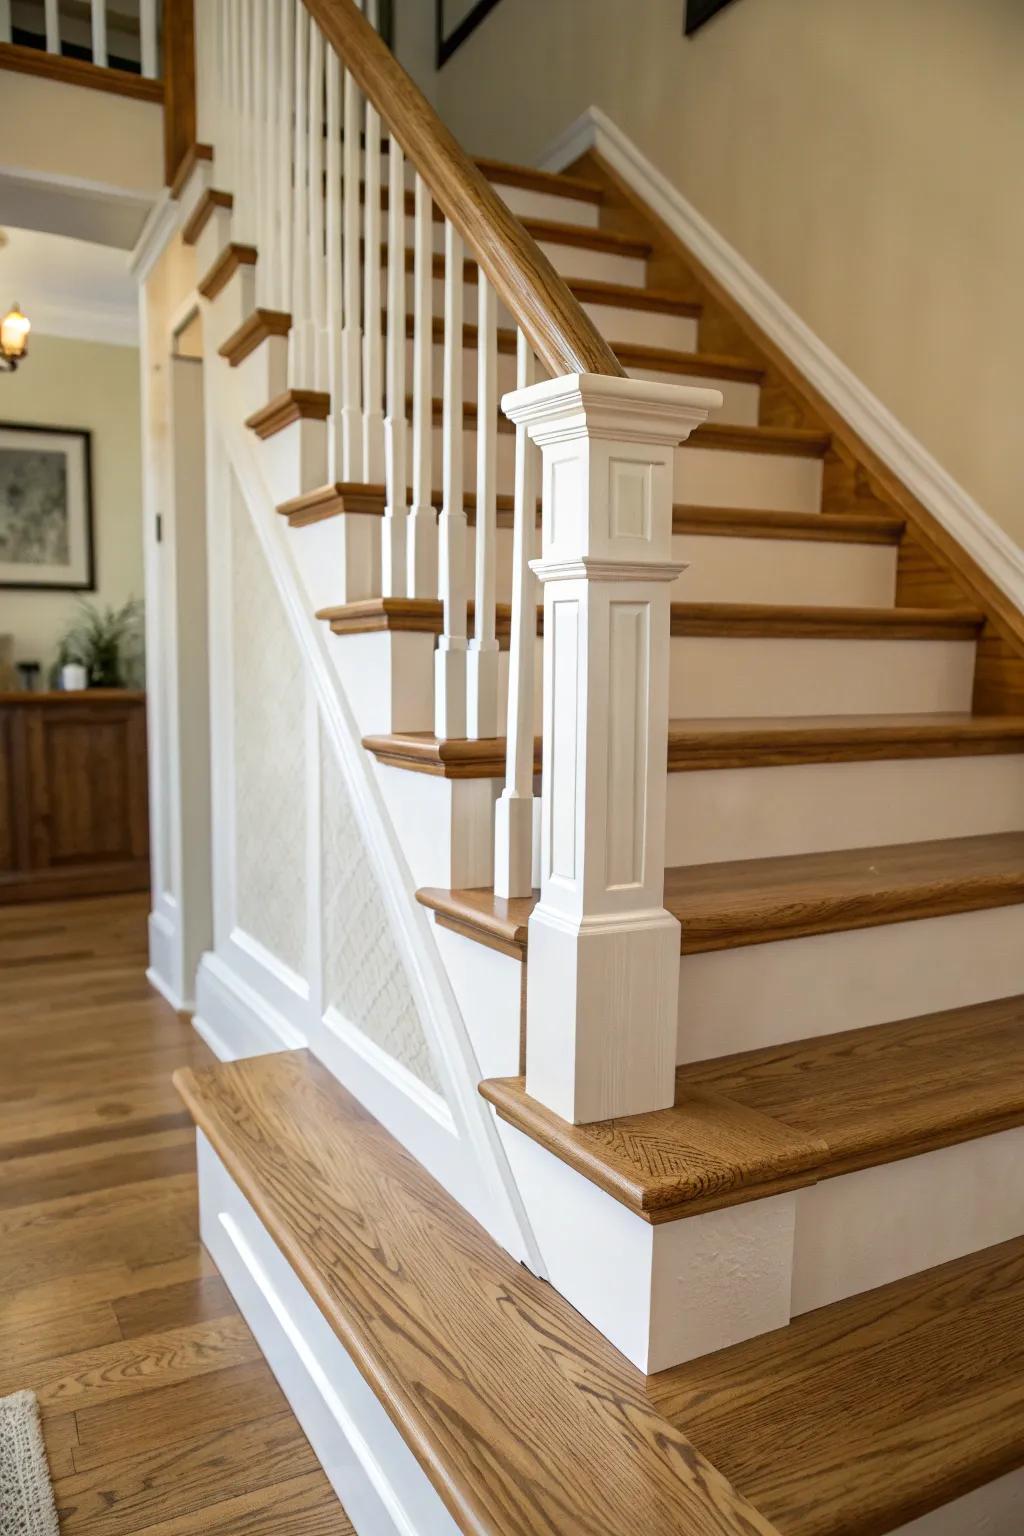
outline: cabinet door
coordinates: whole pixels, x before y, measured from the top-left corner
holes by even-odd
[[[144,859],[147,853],[145,781],[144,711],[137,705],[91,707],[85,703],[33,711],[29,729],[30,821],[33,865],[52,869],[94,863],[115,863]]]

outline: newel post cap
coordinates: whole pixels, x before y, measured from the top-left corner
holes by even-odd
[[[575,374],[547,380],[506,394],[500,403],[507,418],[525,426],[531,439],[541,446],[582,436],[611,438],[674,446],[683,441],[723,403],[723,395],[717,390],[599,374]]]

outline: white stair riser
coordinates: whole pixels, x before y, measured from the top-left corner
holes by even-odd
[[[727,601],[731,602],[886,607],[894,606],[898,549],[894,546],[835,543],[825,541],[720,537],[684,534],[673,538],[673,558],[688,565],[673,587],[673,599],[681,601]]]
[[[678,1061],[698,1060],[879,1024],[1024,993],[1024,905],[1015,905],[681,957]]]
[[[1024,1227],[1024,1126],[832,1178],[797,1192],[792,1307],[795,1316],[1020,1236]]]
[[[204,344],[208,352],[216,353],[225,340],[233,334],[250,315],[255,306],[255,269],[253,265],[239,266],[213,300],[204,302]]]
[[[713,413],[713,420],[735,425],[754,426],[759,425],[760,398],[760,386],[756,383],[719,378],[712,375],[686,375],[676,372],[629,366],[626,371],[633,378],[675,385],[717,389],[723,394],[723,405]]]
[[[675,718],[967,712],[971,711],[975,642],[955,641],[781,638],[777,639],[673,636],[671,646],[670,715]]]
[[[822,463],[819,459],[789,455],[702,448],[698,438],[691,447],[676,449],[674,501],[684,504],[800,512],[819,512],[821,507]]]
[[[632,378],[654,379],[669,384],[720,389],[725,399],[722,408],[715,412],[715,419],[732,424],[754,426],[758,424],[760,386],[720,379],[710,376],[692,377],[676,373],[655,374],[651,371],[629,367],[627,371]],[[462,353],[463,399],[475,402],[478,396],[478,351],[474,347]],[[512,352],[498,352],[497,373],[499,395],[516,388],[516,358]],[[443,391],[444,373],[444,347],[439,340],[433,348],[433,387],[435,395],[440,397]],[[414,345],[411,338],[407,342],[406,357],[407,377],[412,377]],[[547,369],[538,370],[538,378],[548,377]]]
[[[562,277],[613,283],[640,288],[646,284],[646,259],[595,250],[580,246],[559,244],[543,240],[537,243]]]
[[[666,860],[669,865],[698,864],[1024,830],[1024,756],[993,755],[968,758],[937,758],[732,769],[670,773],[668,779]]]
[[[327,422],[304,418],[288,425],[259,444],[268,485],[274,500],[278,505],[322,486],[327,478]]]
[[[200,282],[213,265],[231,238],[232,214],[230,210],[219,206],[215,206],[197,240],[194,249],[195,270],[197,278]]]
[[[540,219],[597,229],[599,224],[600,208],[597,203],[494,182],[493,189],[504,203],[521,219]]]
[[[587,302],[582,306],[602,336],[610,342],[659,347],[688,352],[699,351],[699,321],[691,317],[614,305]]]

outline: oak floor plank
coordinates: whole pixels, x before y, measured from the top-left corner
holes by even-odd
[[[43,1432],[65,1536],[128,1536],[144,1527],[165,1536],[255,1536],[351,1536],[345,1514],[219,1275],[198,1241],[194,1128],[169,1080],[175,1068],[212,1063],[213,1056],[191,1028],[145,981],[147,899],[133,895],[0,908],[0,1392],[31,1386],[41,1397]]]
[[[290,1410],[272,1416],[205,1432],[190,1440],[161,1445],[147,1451],[57,1480],[54,1489],[62,1536],[124,1536],[157,1520],[164,1521],[318,1471],[317,1460]]]

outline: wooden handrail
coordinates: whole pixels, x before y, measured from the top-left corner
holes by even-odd
[[[624,376],[625,372],[608,345],[541,250],[437,116],[421,92],[351,0],[304,0],[306,8],[389,128],[429,188],[436,203],[459,232],[499,296],[519,323],[538,356],[553,375],[584,373]]]

